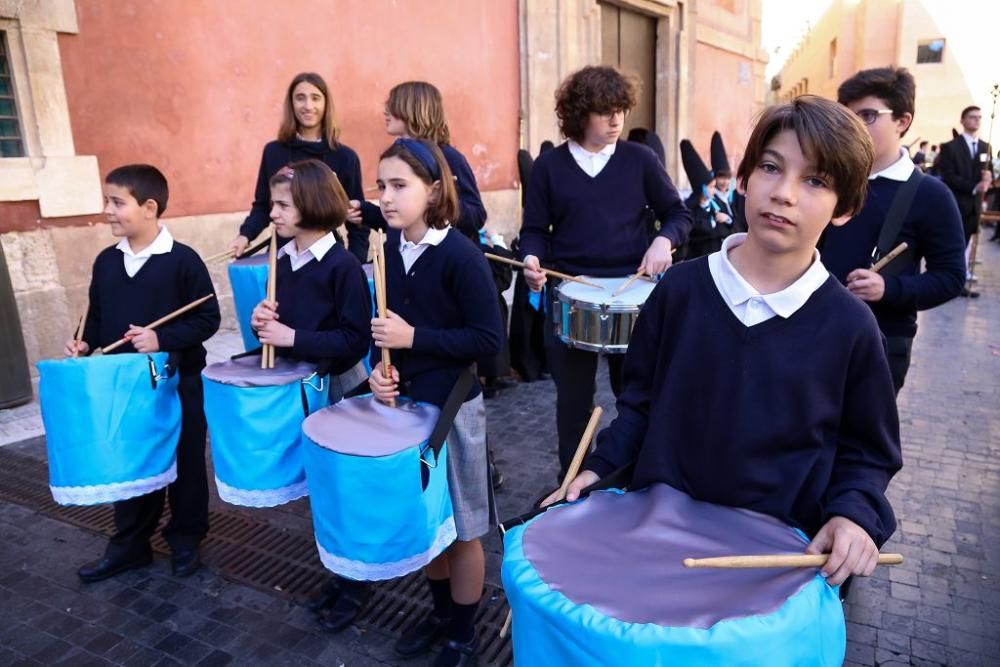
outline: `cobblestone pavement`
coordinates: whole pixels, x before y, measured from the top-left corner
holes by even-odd
[[[879,569],[873,578],[857,580],[845,609],[848,622],[847,665],[994,665],[1000,660],[1000,363],[1000,246],[987,243],[981,250],[979,300],[958,299],[922,316],[910,374],[899,400],[904,450],[904,470],[891,482],[890,493],[901,527],[884,550],[904,553],[905,565]],[[186,581],[173,579],[165,562],[97,584],[83,587],[75,578],[74,567],[102,551],[102,537],[41,516],[29,509],[0,502],[0,664],[392,665],[390,636],[353,629],[332,637],[319,632],[310,614],[277,593],[266,593],[225,580],[212,565]],[[490,438],[508,480],[498,498],[503,517],[518,514],[555,482],[553,387],[548,381],[519,385],[487,403]],[[266,519],[299,529],[308,525],[303,502],[265,512]],[[499,583],[500,541],[492,535],[487,541],[489,582]],[[238,343],[231,333],[212,342],[219,356]],[[606,380],[601,383],[598,399],[612,417],[614,411]],[[28,406],[14,418],[0,411],[0,426],[32,416]],[[44,446],[37,440],[15,446],[40,456]]]

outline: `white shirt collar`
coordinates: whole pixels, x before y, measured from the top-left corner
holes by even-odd
[[[406,240],[403,233],[400,234],[400,249],[404,250],[424,245],[427,246],[437,246],[444,240],[450,229],[450,225],[440,229],[429,227],[423,238],[419,241],[414,243]]]
[[[294,239],[282,246],[278,253],[279,257],[288,255],[294,271],[306,264],[309,260],[314,259],[321,261],[327,252],[331,250],[336,243],[336,238],[332,232],[329,232],[318,239],[305,250],[300,252],[297,247]]]
[[[597,159],[598,157],[609,158],[615,153],[617,142],[607,145],[599,151],[595,153],[587,150],[578,143],[573,140],[568,141],[570,152],[577,161],[582,160],[586,160]]]
[[[908,180],[914,169],[914,165],[906,150],[900,146],[900,155],[899,159],[880,171],[869,175],[869,181],[879,177],[891,180],[904,182]]]
[[[966,132],[963,132],[961,136],[965,139],[966,143],[970,145],[974,142],[978,142],[978,138],[973,136]]]
[[[174,240],[166,226],[161,224],[159,228],[158,234],[151,244],[138,253],[134,252],[127,238],[122,238],[116,246],[120,250],[128,257],[138,259],[146,259],[155,254],[163,254],[171,252]]]
[[[828,278],[828,272],[820,261],[820,252],[814,249],[814,260],[805,273],[787,288],[771,294],[762,294],[746,281],[733,266],[728,256],[729,251],[745,242],[747,233],[738,233],[728,236],[723,243],[721,250],[709,256],[710,270],[719,277],[718,285],[722,295],[732,307],[742,305],[754,297],[759,297],[778,315],[784,318],[788,318],[804,305],[810,297]]]

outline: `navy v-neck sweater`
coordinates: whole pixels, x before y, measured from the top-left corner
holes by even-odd
[[[325,141],[318,142],[306,141],[296,138],[287,143],[272,141],[264,146],[251,210],[238,232],[252,241],[267,227],[270,221],[270,178],[283,167],[293,162],[309,159],[316,159],[325,163],[335,172],[349,199],[364,201],[360,161],[355,151],[343,144],[332,150]],[[345,223],[351,253],[363,264],[367,259],[369,244],[369,231],[361,225]]]
[[[498,354],[503,333],[495,295],[495,287],[487,261],[478,247],[453,228],[438,245],[428,247],[406,273],[399,250],[400,231],[389,230],[386,244],[387,306],[416,329],[412,349],[391,351],[391,362],[400,372],[401,392],[417,400],[443,406],[459,374],[478,359]],[[479,383],[474,382],[466,401],[480,394]],[[377,351],[372,363],[380,360]]]
[[[655,235],[665,236],[676,249],[686,240],[691,226],[690,213],[652,150],[635,142],[619,141],[608,163],[595,177],[588,176],[575,161],[566,142],[540,156],[535,162],[530,175],[519,243],[521,257],[532,255],[538,257],[543,266],[558,268],[572,274],[583,274],[605,277],[625,276],[636,270]],[[651,223],[653,216],[662,226],[655,232]]]
[[[661,481],[704,501],[770,514],[813,535],[831,516],[841,515],[859,524],[880,545],[895,531],[895,516],[884,494],[889,481],[902,464],[895,396],[881,334],[869,309],[831,277],[789,318],[776,317],[748,328],[733,315],[711,278],[707,257],[675,265],[645,303],[637,322],[626,357],[623,390],[617,402],[618,417],[598,436],[596,449],[584,466],[602,476],[635,460],[634,489]]]
[[[278,348],[279,355],[312,362],[327,360],[331,362],[331,372],[337,374],[348,370],[368,353],[370,341],[371,298],[366,275],[357,259],[339,243],[335,243],[320,261],[312,260],[293,272],[288,255],[280,258],[277,265],[277,295],[279,321],[295,330],[295,341],[292,348]]]
[[[946,186],[935,178],[923,176],[909,211],[892,246],[904,241],[908,243],[907,251],[887,266],[881,273],[885,281],[885,292],[881,300],[869,304],[886,336],[914,337],[917,330],[917,311],[935,307],[959,295],[965,281],[964,239],[962,221],[954,198]],[[842,284],[853,269],[870,267],[872,253],[894,198],[903,182],[882,178],[870,180],[868,194],[862,211],[842,227],[827,227],[819,245],[823,263]],[[921,271],[921,260],[926,261],[926,271]]]
[[[170,252],[152,255],[132,278],[125,271],[122,251],[114,246],[104,249],[95,260],[89,292],[90,305],[83,338],[92,349],[108,345],[120,339],[131,325],[145,326],[165,315],[201,297],[215,293],[206,265],[193,249],[175,241]],[[183,375],[197,375],[205,365],[206,353],[203,343],[217,331],[221,322],[218,301],[213,298],[185,314],[157,328],[156,332],[161,352],[182,353],[178,371]],[[112,353],[135,353],[132,343],[127,343]]]

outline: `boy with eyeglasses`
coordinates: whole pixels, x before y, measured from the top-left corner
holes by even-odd
[[[611,66],[588,66],[568,76],[556,93],[556,113],[561,131],[568,141],[540,156],[534,164],[527,190],[519,245],[525,263],[524,278],[535,293],[547,282],[540,265],[576,275],[623,278],[638,271],[654,277],[671,266],[671,250],[684,243],[691,225],[690,214],[653,151],[645,145],[620,140],[627,113],[637,104],[638,83]],[[557,387],[557,423],[560,465],[565,473],[586,426],[594,402],[598,353],[571,348],[557,339],[551,318],[545,328],[547,362]],[[620,390],[623,355],[608,355],[611,385],[616,396]],[[553,312],[556,284],[548,282],[548,312]],[[659,229],[651,229],[649,210],[660,223]]]
[[[859,116],[872,137],[876,158],[869,178],[868,196],[861,211],[847,225],[827,228],[819,244],[824,264],[851,292],[869,304],[886,339],[890,368],[896,393],[902,388],[909,365],[913,340],[917,331],[917,311],[932,308],[960,295],[964,279],[962,223],[957,206],[947,187],[935,178],[925,177],[915,168],[900,140],[909,128],[914,116],[915,81],[905,68],[888,67],[863,70],[847,80],[838,88],[838,100]],[[878,273],[870,270],[871,263],[905,241],[909,249]],[[926,261],[926,270],[921,272],[921,261]]]

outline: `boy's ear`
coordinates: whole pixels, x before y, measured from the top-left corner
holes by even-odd
[[[910,112],[905,112],[899,117],[901,118],[895,120],[897,127],[897,131],[900,136],[908,130],[913,120],[913,116]]]
[[[145,200],[141,205],[141,207],[144,211],[144,213],[148,219],[148,217],[156,218],[158,211],[158,206],[156,202],[152,198]]]
[[[831,225],[837,227],[842,226],[848,222],[853,217],[853,214],[845,214],[845,215],[833,218],[830,222]]]
[[[742,179],[736,178],[736,190],[741,196],[746,196],[746,189],[744,183]]]

